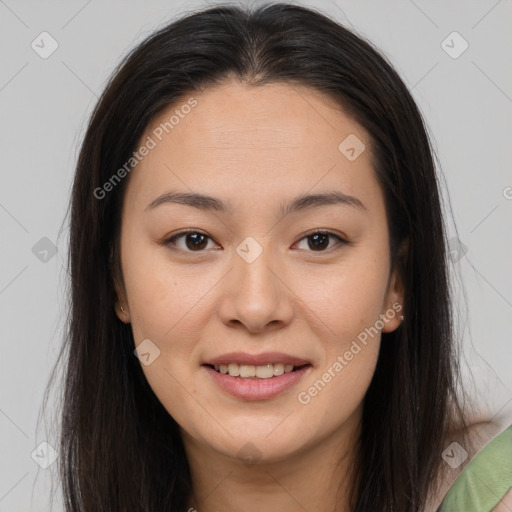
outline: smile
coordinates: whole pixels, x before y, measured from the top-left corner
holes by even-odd
[[[307,374],[312,370],[312,364],[305,364],[300,366],[286,365],[280,363],[261,365],[239,365],[235,363],[226,364],[220,365],[202,365],[214,386],[231,396],[245,401],[268,400],[282,394],[294,386]],[[231,372],[238,373],[238,375],[231,375]]]
[[[234,363],[230,363],[228,364],[212,365],[214,370],[222,374],[226,374],[232,377],[236,377],[244,379],[256,378],[259,379],[268,379],[281,376],[281,375],[295,371],[305,365],[295,366],[292,364],[277,363],[261,365],[250,365]]]

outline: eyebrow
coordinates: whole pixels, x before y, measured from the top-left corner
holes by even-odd
[[[354,207],[361,210],[366,210],[364,204],[357,198],[353,196],[347,195],[339,191],[332,191],[323,193],[301,195],[291,200],[287,203],[281,205],[280,210],[280,215],[285,216],[291,213],[327,205],[345,205]],[[145,209],[146,213],[160,205],[170,203],[186,205],[206,211],[213,211],[226,214],[232,214],[234,210],[232,205],[214,197],[196,193],[189,193],[169,192],[158,197],[149,204]]]

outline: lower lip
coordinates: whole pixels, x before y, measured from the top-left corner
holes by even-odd
[[[311,369],[311,365],[305,365],[297,370],[266,379],[252,378],[243,378],[233,377],[228,374],[224,374],[216,371],[208,366],[203,366],[214,381],[221,389],[235,397],[247,400],[262,400],[272,398],[291,388],[295,384]]]

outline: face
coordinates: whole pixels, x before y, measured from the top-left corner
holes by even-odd
[[[403,287],[390,267],[388,228],[383,194],[371,163],[370,136],[331,99],[310,88],[278,84],[254,86],[228,82],[187,97],[155,119],[137,145],[151,148],[131,172],[123,203],[121,238],[121,266],[124,284],[116,286],[119,298],[115,309],[121,321],[131,323],[144,374],[159,400],[180,426],[185,442],[228,457],[251,456],[270,461],[282,460],[317,446],[359,422],[362,401],[375,369],[382,333],[398,329]]]

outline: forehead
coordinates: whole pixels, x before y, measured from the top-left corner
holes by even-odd
[[[229,82],[206,90],[202,93],[185,96],[153,122],[148,133],[170,119],[169,114],[183,110],[192,95],[198,104],[189,113],[174,119],[176,125],[162,135],[172,135],[175,145],[188,150],[192,148],[204,150],[229,152],[234,157],[246,150],[266,150],[292,158],[299,151],[305,152],[322,147],[337,156],[338,145],[336,141],[345,134],[356,133],[365,138],[362,127],[356,124],[333,99],[311,88],[288,84],[278,83],[254,86],[236,82]]]
[[[372,165],[370,139],[365,130],[357,123],[330,97],[308,87],[280,83],[252,86],[236,82],[230,82],[184,96],[154,119],[147,128],[137,147],[151,139],[153,147],[132,172],[127,192],[131,199],[149,204],[155,197],[169,189],[180,189],[186,192],[197,192],[240,200],[250,198],[265,202],[320,189],[336,187],[348,194],[368,196],[379,192]],[[346,140],[359,151],[365,148],[356,159],[346,157]]]

